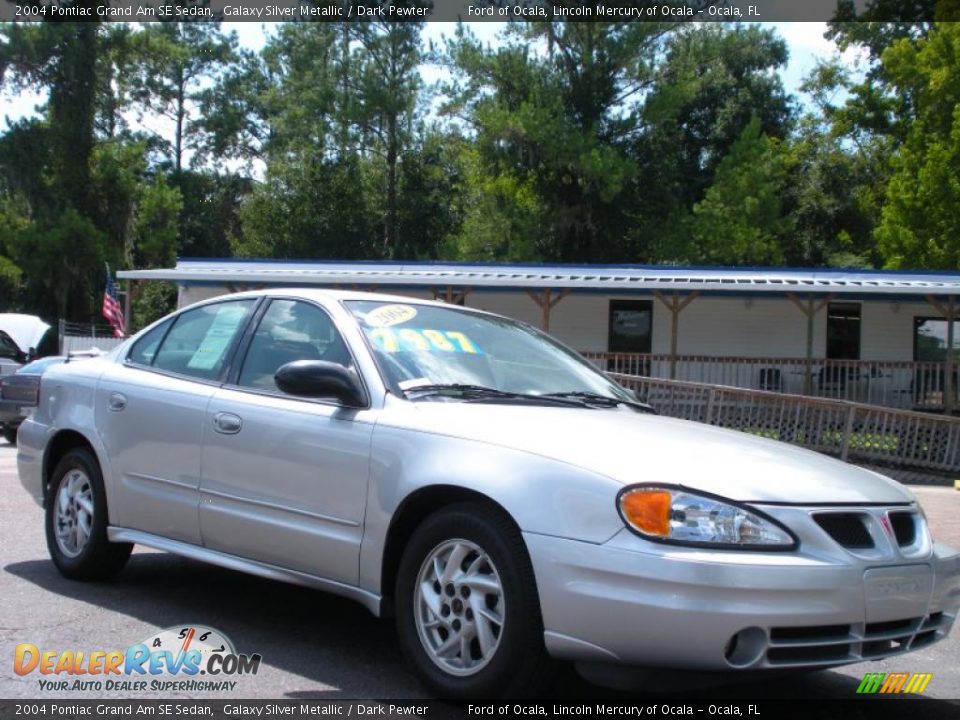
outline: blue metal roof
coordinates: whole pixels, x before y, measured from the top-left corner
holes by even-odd
[[[356,285],[386,288],[409,287],[511,288],[522,289],[562,288],[619,291],[644,291],[777,292],[924,295],[960,294],[960,272],[936,271],[894,271],[827,269],[701,267],[624,265],[560,265],[433,262],[397,262],[217,259],[182,259],[171,269],[120,271],[117,277],[124,279],[172,281],[187,285],[194,283],[228,283],[250,285],[292,284],[313,285]]]

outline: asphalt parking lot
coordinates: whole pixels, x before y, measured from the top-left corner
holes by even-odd
[[[219,629],[232,639],[241,653],[259,653],[263,659],[258,675],[241,678],[231,693],[190,693],[189,697],[303,699],[405,699],[426,697],[424,691],[404,668],[391,622],[376,620],[357,604],[310,590],[251,577],[138,547],[125,571],[111,583],[85,584],[64,580],[49,561],[42,530],[42,512],[21,487],[15,471],[15,449],[0,442],[0,661],[0,698],[110,698],[104,691],[43,693],[36,675],[21,677],[13,672],[14,649],[18,643],[32,643],[43,649],[123,649],[170,625],[201,624]],[[958,706],[939,701],[960,698],[960,633],[956,629],[948,640],[905,657],[804,675],[702,690],[683,687],[681,673],[673,697],[743,700],[778,698],[851,698],[865,672],[934,672],[923,699],[912,704],[911,716],[956,717]],[[960,492],[951,488],[916,488],[931,522],[937,540],[960,547]],[[561,671],[548,694],[553,699],[595,699],[628,700],[634,697],[592,686],[569,669]],[[657,683],[654,695],[664,697],[665,685]],[[635,697],[650,698],[650,692]]]

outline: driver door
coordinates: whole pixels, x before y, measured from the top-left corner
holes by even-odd
[[[375,414],[372,410],[343,408],[331,400],[298,398],[282,393],[272,379],[278,367],[295,360],[321,359],[349,366],[353,359],[329,315],[321,307],[305,301],[277,298],[270,303],[251,338],[242,362],[229,383],[215,392],[208,407],[201,479],[200,528],[204,544],[209,548],[349,584],[356,584],[368,477],[369,452]]]

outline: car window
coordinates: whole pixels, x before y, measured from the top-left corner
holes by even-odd
[[[254,299],[207,305],[177,316],[172,327],[163,340],[153,360],[153,367],[164,370],[204,379],[215,379],[220,375],[231,347],[243,330],[256,303]]]
[[[309,303],[292,300],[274,300],[264,315],[252,339],[238,379],[239,386],[279,392],[273,376],[282,365],[298,360],[323,360],[347,366],[352,362],[347,347],[329,316],[321,309]]]
[[[23,353],[5,332],[0,331],[0,357],[18,359],[22,357]]]
[[[172,323],[172,319],[162,322],[136,341],[128,356],[128,361],[145,365],[152,365],[155,357],[158,346]]]

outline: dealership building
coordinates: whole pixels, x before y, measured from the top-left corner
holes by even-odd
[[[941,272],[758,268],[702,268],[659,266],[472,264],[420,262],[356,262],[182,259],[171,269],[120,271],[118,277],[135,285],[146,280],[176,282],[180,306],[231,292],[268,287],[318,287],[359,289],[454,303],[506,315],[540,327],[607,368],[635,374],[870,402],[891,407],[939,410],[953,406],[948,386],[956,386],[953,353],[948,350],[960,341],[949,318],[956,318],[955,298],[960,292],[960,273]]]

